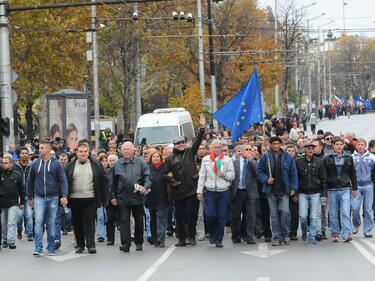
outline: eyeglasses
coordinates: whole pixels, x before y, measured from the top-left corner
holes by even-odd
[[[176,142],[175,145],[185,144],[185,141],[178,141],[180,142]]]
[[[334,138],[330,137],[326,137],[328,138],[325,138],[325,140],[332,140]]]

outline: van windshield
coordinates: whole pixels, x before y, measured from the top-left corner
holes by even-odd
[[[178,136],[179,136],[179,131],[178,126],[164,126],[162,127],[147,127],[137,128],[135,139],[135,144],[140,144],[143,138],[145,138],[147,144],[163,144],[172,143],[173,139],[174,138]]]

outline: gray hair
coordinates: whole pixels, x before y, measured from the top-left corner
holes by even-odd
[[[213,146],[218,145],[216,144],[220,144],[221,148],[223,145],[222,141],[218,139],[214,139],[211,144]]]
[[[123,149],[124,145],[130,145],[133,150],[134,148],[134,144],[132,142],[128,141],[125,142],[121,145],[121,149]]]

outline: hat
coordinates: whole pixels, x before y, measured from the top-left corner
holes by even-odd
[[[177,136],[179,137],[175,137],[173,140],[173,144],[177,144],[179,142],[185,142],[185,137],[183,136]]]
[[[304,148],[311,147],[316,147],[316,145],[312,143],[308,143],[304,145]]]

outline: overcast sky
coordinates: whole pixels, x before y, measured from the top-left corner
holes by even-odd
[[[347,29],[347,33],[354,35],[368,36],[375,37],[375,0],[345,0],[346,3],[344,11],[345,15],[345,28]],[[308,13],[306,19],[315,17],[323,13],[326,13],[326,15],[310,22],[311,27],[316,29],[319,25],[323,25],[333,19],[336,21],[334,23],[324,26],[323,29],[330,28],[334,29],[336,28],[344,28],[343,19],[343,0],[295,0],[296,6],[299,8],[306,6],[314,2],[317,2],[317,4],[306,9]],[[259,5],[262,7],[271,6],[273,10],[275,5],[275,0],[258,0]],[[279,5],[283,5],[286,0],[277,0]],[[373,32],[364,32],[370,28]],[[358,29],[354,31],[349,31],[352,29]]]

